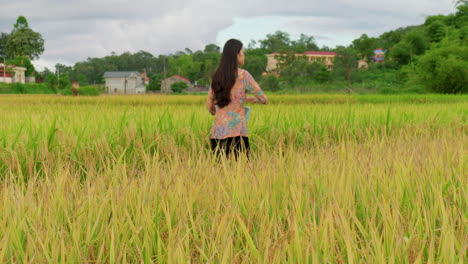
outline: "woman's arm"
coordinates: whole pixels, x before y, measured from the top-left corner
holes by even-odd
[[[266,104],[267,102],[267,98],[258,84],[250,74],[246,71],[243,73],[245,74],[244,78],[246,78],[246,88],[247,92],[251,93],[255,96],[253,97],[248,97],[246,100],[251,103],[259,103]]]
[[[211,115],[215,115],[216,111],[215,105],[214,102],[214,98],[213,93],[211,87],[209,90],[207,99],[206,103],[206,107],[208,111],[209,111]]]

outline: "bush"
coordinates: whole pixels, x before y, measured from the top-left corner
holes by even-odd
[[[182,93],[184,89],[186,89],[188,86],[186,82],[176,82],[171,85],[171,90],[175,93]]]
[[[59,93],[59,94],[68,96],[69,95],[73,95],[72,90],[70,89],[62,89],[64,90],[60,90]]]
[[[78,88],[78,93],[79,95],[88,96],[95,96],[100,95],[100,93],[98,89],[92,86],[85,86]]]
[[[281,90],[280,89],[280,84],[278,78],[274,75],[268,75],[264,77],[261,83],[261,86],[263,90],[269,91],[273,91],[273,92]]]
[[[160,74],[155,74],[150,77],[150,81],[148,85],[147,84],[147,89],[150,91],[160,91],[161,89],[161,82],[164,78],[164,75]]]
[[[45,82],[49,88],[53,90],[54,91],[58,91],[58,84],[59,86],[58,80],[56,75],[52,73],[52,74],[47,75],[46,79],[45,77]]]
[[[423,56],[420,59],[413,74],[417,74],[413,78],[418,78],[421,82],[429,91],[439,93],[468,93],[468,47],[454,44],[452,45],[442,45],[441,48],[436,48],[429,51]]]
[[[55,94],[55,92],[44,84],[25,84],[15,83],[13,84],[1,84],[0,87],[0,93],[5,94]]]
[[[101,93],[98,88],[97,88],[93,86],[84,86],[77,89],[78,91],[78,95],[85,96],[97,96],[101,94]],[[59,93],[63,95],[69,96],[73,95],[71,88],[67,88],[66,89],[62,89]]]
[[[328,81],[330,76],[330,73],[325,66],[322,65],[319,71],[315,72],[314,76],[314,80],[315,80],[320,83],[324,83]]]

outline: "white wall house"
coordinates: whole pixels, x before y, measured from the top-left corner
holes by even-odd
[[[129,72],[105,72],[104,76],[105,80],[105,84],[106,90],[108,94],[142,94],[146,93],[146,88],[144,85],[144,81],[141,76],[140,72],[127,71]]]
[[[26,77],[24,73],[28,70],[26,68],[12,65],[9,65],[5,66],[4,64],[0,63],[0,82],[5,83],[19,83],[23,84],[28,83],[35,83],[35,77]],[[7,71],[9,67],[14,73],[13,75]]]

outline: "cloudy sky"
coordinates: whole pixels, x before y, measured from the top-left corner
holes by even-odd
[[[303,33],[314,36],[319,46],[347,45],[364,32],[371,36],[377,36],[384,32],[403,26],[421,24],[428,15],[442,14],[446,15],[455,11],[453,0],[280,0],[243,0],[226,2],[217,0],[135,0],[131,1],[115,0],[22,0],[16,1],[0,0],[0,32],[10,32],[18,16],[22,15],[26,17],[32,29],[42,34],[45,41],[45,51],[39,60],[34,62],[38,69],[51,68],[57,63],[72,65],[89,57],[102,57],[114,52],[118,54],[127,51],[134,52],[145,50],[155,55],[172,53],[187,48],[194,50],[203,49],[206,44],[214,43],[222,47],[225,41],[230,38],[239,38],[246,45],[252,40],[264,39],[267,34],[280,30],[290,33],[293,40]]]

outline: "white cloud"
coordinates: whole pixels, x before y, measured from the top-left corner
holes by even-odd
[[[293,36],[303,32],[317,37],[318,42],[329,45],[349,41],[363,33],[374,35],[399,27],[424,22],[424,15],[447,14],[454,11],[452,0],[331,0],[327,2],[315,0],[269,0],[227,2],[211,0],[188,0],[158,1],[136,0],[132,1],[116,0],[79,0],[71,1],[49,0],[25,0],[21,1],[10,1],[0,4],[0,31],[9,32],[19,15],[24,15],[28,20],[31,27],[42,34],[46,44],[44,53],[36,63],[39,67],[59,63],[72,64],[90,57],[99,57],[108,55],[113,51],[118,52],[145,50],[157,55],[170,53],[187,48],[194,50],[201,49],[208,43],[217,43],[222,46],[224,38],[233,33],[240,39],[260,39],[277,29],[287,31]],[[275,24],[281,27],[273,29]]]

